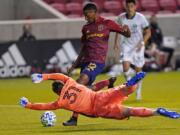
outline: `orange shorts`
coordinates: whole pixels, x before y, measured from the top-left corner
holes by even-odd
[[[109,118],[119,119],[123,119],[126,117],[123,114],[124,105],[123,107],[122,102],[123,101],[126,99],[127,99],[127,95],[125,95],[122,91],[117,89],[118,87],[113,88],[115,89],[111,89],[107,91],[104,91],[96,93],[94,104],[94,109],[93,109],[96,116],[98,117]]]

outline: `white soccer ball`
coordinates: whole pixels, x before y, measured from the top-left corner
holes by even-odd
[[[47,111],[43,113],[41,117],[41,122],[43,126],[47,127],[54,126],[56,122],[56,116],[54,112],[50,111]]]

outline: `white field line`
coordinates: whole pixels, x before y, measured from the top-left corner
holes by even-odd
[[[19,105],[4,105],[0,104],[0,108],[21,108],[21,106]],[[176,111],[180,111],[180,108],[167,108],[167,109]],[[153,108],[151,109],[155,109],[157,108]]]

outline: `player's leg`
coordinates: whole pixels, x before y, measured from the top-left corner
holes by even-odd
[[[126,80],[126,81],[130,79],[131,77],[130,64],[130,62],[128,61],[123,61],[122,65],[123,63],[123,68],[124,76]]]
[[[144,48],[143,46],[139,52],[134,51],[136,52],[133,53],[133,65],[135,65],[135,69],[136,73],[143,71],[142,70],[142,68],[145,62],[144,55]],[[139,81],[138,85],[137,83],[136,98],[137,100],[141,100],[142,98],[142,81]]]
[[[89,76],[87,75],[89,74],[87,74],[83,71],[87,68],[88,64],[89,63],[83,63],[81,66],[81,73],[78,79],[77,78],[77,82],[84,85],[88,85],[88,84],[90,80]],[[76,126],[77,124],[78,117],[78,113],[74,112],[73,113],[69,120],[68,120],[64,122],[63,123],[64,126]]]
[[[157,115],[156,111],[155,110],[143,107],[126,107],[123,109],[123,113],[124,117],[128,117],[132,116],[137,117],[147,117]]]
[[[91,62],[87,63],[83,63],[81,67],[81,72],[80,76],[77,80],[77,82],[86,86],[91,86],[91,85],[94,81],[95,80],[97,75],[101,73],[104,67],[104,64],[97,63]],[[74,111],[72,116],[68,121],[64,122],[63,123],[64,126],[73,126],[77,125],[78,114],[75,112]]]
[[[127,96],[135,91],[136,85],[137,84],[141,81],[143,81],[141,80],[145,77],[146,73],[144,72],[139,72],[137,73],[123,85],[122,85],[118,87],[117,86],[117,90],[118,90],[123,94],[121,95]]]
[[[74,111],[71,117],[68,121],[63,122],[63,125],[66,126],[76,126],[77,124],[78,116],[79,114],[75,112]],[[80,75],[80,76],[77,80],[78,83],[85,85],[87,85],[89,81],[89,79],[88,75],[87,75],[83,73],[81,74]]]
[[[132,77],[132,73],[130,67],[132,63],[133,58],[133,54],[129,47],[127,46],[123,46],[122,49],[122,62],[123,68],[124,76],[126,80],[126,81],[130,79]]]
[[[99,106],[97,109],[97,113],[96,111],[97,116],[105,118],[120,119],[120,120],[125,119],[131,117],[147,117],[158,116],[162,116],[171,118],[176,119],[180,118],[180,114],[176,112],[169,111],[163,108],[153,109],[142,107],[128,107],[118,104],[120,103],[115,103],[113,104],[109,104],[103,107],[104,106]]]
[[[142,80],[138,82],[137,87],[136,94],[136,98],[137,100],[141,100],[142,98]],[[142,68],[138,67],[135,68],[136,72],[137,73],[142,71]]]
[[[123,85],[117,86],[105,92],[102,93],[104,94],[100,93],[97,94],[99,98],[96,99],[100,99],[98,102],[103,102],[100,100],[102,99],[104,100],[102,101],[108,104],[109,103],[115,102],[119,102],[119,103],[126,99],[127,99],[128,95],[129,95],[135,91],[136,89],[136,84],[140,81],[145,77],[145,72],[140,72],[138,73],[125,83]]]
[[[107,85],[108,87],[109,88],[113,88],[114,86],[115,80],[116,82],[116,77],[112,77],[106,80],[103,80],[96,83],[89,87],[94,91],[98,91],[106,87]]]
[[[163,108],[153,109],[142,107],[124,107],[123,112],[124,117],[128,117],[132,116],[137,117],[143,117],[158,116],[163,116],[176,119],[176,118],[180,118],[180,114],[179,113],[170,111]]]

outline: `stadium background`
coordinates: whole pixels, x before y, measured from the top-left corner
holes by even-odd
[[[32,85],[28,78],[16,78],[20,76],[27,76],[32,72],[38,71],[42,72],[42,69],[31,70],[33,66],[45,67],[46,63],[48,68],[51,68],[55,62],[57,67],[65,67],[70,65],[74,59],[70,56],[68,56],[64,43],[68,43],[68,45],[71,49],[74,56],[78,54],[82,26],[85,24],[84,18],[80,18],[81,15],[67,13],[63,14],[52,7],[56,7],[51,3],[47,4],[47,3],[40,0],[0,0],[0,79],[0,134],[4,135],[11,134],[93,134],[144,134],[168,134],[177,135],[180,133],[179,120],[175,121],[163,118],[140,119],[136,118],[121,122],[117,121],[100,119],[91,119],[83,117],[80,118],[80,127],[67,128],[60,125],[60,124],[69,117],[70,113],[63,111],[56,111],[58,118],[58,123],[55,127],[46,129],[42,127],[39,122],[40,112],[23,110],[22,108],[18,107],[18,101],[21,96],[26,96],[33,101],[41,102],[46,101],[46,102],[54,100],[56,97],[49,91],[50,87],[50,82],[46,82],[39,85]],[[135,106],[143,106],[155,108],[155,107],[162,106],[180,111],[180,87],[178,86],[180,79],[180,75],[179,71],[174,71],[166,73],[162,72],[149,73],[144,82],[143,89],[143,100],[140,102],[135,101],[134,95],[130,97],[130,100],[126,102],[126,105]],[[145,14],[148,19],[153,12],[157,12],[158,22],[162,29],[164,36],[169,40],[164,44],[175,48],[174,59],[172,60],[177,61],[180,59],[180,11],[180,5],[178,0],[175,0],[176,4],[174,8],[172,5],[170,9],[157,8],[159,9],[148,8],[146,9],[141,5],[140,11]],[[24,24],[30,24],[32,27],[32,33],[36,36],[37,41],[18,42],[19,37],[22,35],[22,28]],[[112,65],[118,62],[118,56],[114,55],[112,46],[113,44],[114,34],[111,34],[109,45],[110,48],[108,54],[106,65]],[[111,19],[116,19],[112,13],[102,11],[102,15],[103,15]],[[122,83],[124,81],[121,75],[116,84]],[[106,78],[108,77],[104,74],[97,78],[98,80]],[[67,4],[62,0],[55,0],[62,4]],[[77,0],[80,4],[82,4],[82,0]],[[50,59],[55,55],[57,59]],[[71,2],[76,2],[76,0],[71,0]],[[169,4],[174,0],[169,0]],[[52,70],[56,72],[61,70]],[[10,79],[10,77],[15,77],[14,79]],[[160,2],[160,0],[152,0],[156,1]],[[99,0],[102,1],[109,1],[107,0]]]

